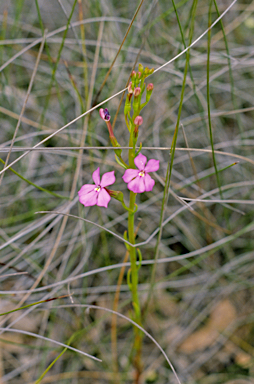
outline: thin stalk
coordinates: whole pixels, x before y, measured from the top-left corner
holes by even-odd
[[[130,288],[132,295],[132,302],[134,310],[134,321],[141,326],[141,312],[138,294],[138,267],[136,263],[137,260],[136,255],[136,248],[129,246],[130,259],[131,267],[131,281]],[[134,352],[133,360],[133,364],[136,369],[135,384],[138,384],[141,372],[142,367],[141,360],[142,338],[139,330],[135,326],[134,331],[135,338],[134,339],[133,354]],[[134,245],[135,243],[134,219],[135,203],[136,197],[136,193],[130,191],[129,207],[128,222],[128,238],[130,243]],[[134,160],[135,156],[135,148],[131,148],[129,151],[129,166],[135,168]],[[132,125],[129,142],[129,146],[132,147],[133,145],[133,127]]]
[[[80,24],[81,41],[83,57],[84,61],[83,73],[84,77],[85,97],[88,104],[89,93],[88,80],[87,55],[86,53],[85,34],[85,29],[84,24]],[[84,17],[83,18],[83,13],[82,4],[81,0],[78,0],[78,6],[79,20],[82,21]]]
[[[45,116],[49,103],[51,95],[52,88],[55,83],[56,75],[56,73],[61,56],[62,51],[64,47],[65,40],[68,32],[71,19],[73,15],[77,0],[74,0],[74,2],[67,23],[66,28],[64,32],[62,41],[59,49],[57,55],[54,65],[52,63],[52,71],[51,78],[48,90],[48,93],[46,98],[44,108],[40,119],[40,123],[42,126]],[[42,22],[38,0],[35,0],[39,20],[41,27],[43,35],[44,33],[44,29],[43,22]],[[45,44],[45,47],[50,61],[51,59],[49,50],[47,44]]]
[[[112,317],[111,334],[112,354],[113,366],[113,370],[115,375],[114,379],[115,383],[119,383],[118,368],[118,364],[117,343],[117,316],[114,312]],[[113,307],[113,309],[116,313],[118,309],[118,304],[120,296],[120,291],[126,267],[125,263],[127,263],[129,256],[129,251],[127,250],[124,257],[123,264],[120,271],[117,283],[117,286],[114,298]],[[140,222],[136,229],[135,234],[135,238],[136,238],[141,222]]]
[[[14,169],[10,167],[9,170],[12,172],[21,179],[27,183],[42,191],[52,195],[59,198],[64,199],[70,200],[70,198],[69,197],[60,195],[52,191],[50,191],[32,182],[24,177],[19,173],[14,170]],[[4,160],[0,158],[0,162],[4,164],[5,166],[5,162]]]
[[[111,330],[111,334],[112,356],[113,366],[114,378],[114,382],[116,383],[120,383],[118,375],[119,373],[118,368],[118,364],[117,343],[117,315],[113,314],[112,319]],[[124,273],[126,268],[125,264],[121,268],[117,283],[117,286],[114,298],[113,307],[113,309],[116,313],[118,309],[118,305],[120,294],[120,290],[124,276]],[[126,251],[123,263],[127,263],[129,255],[129,251]]]
[[[138,293],[138,267],[136,261],[136,248],[130,246],[129,248],[131,268],[131,285],[130,287],[132,295],[132,303],[134,310],[134,321],[141,326],[141,313],[139,300]],[[134,335],[135,335],[133,351],[134,354],[133,359],[133,364],[136,369],[135,380],[135,384],[138,384],[140,376],[142,369],[141,357],[142,341],[142,337],[138,328],[134,327]],[[130,244],[135,244],[134,221],[134,210],[135,206],[136,194],[130,190],[130,200],[129,209],[133,212],[129,212],[128,219],[128,234]]]
[[[218,171],[217,166],[214,149],[213,138],[212,126],[211,117],[210,93],[210,63],[211,41],[211,29],[208,30],[207,45],[207,105],[208,119],[209,129],[210,141],[211,145],[213,162],[216,175],[216,178],[218,186],[221,199],[223,199]],[[208,19],[208,27],[209,29],[212,23],[211,20],[212,11],[211,13],[212,1],[213,0],[210,0],[209,6]]]
[[[221,29],[223,34],[224,41],[227,54],[228,65],[229,71],[230,84],[231,88],[231,92],[232,102],[234,110],[237,110],[237,104],[235,96],[234,78],[232,69],[230,53],[226,35],[224,27],[223,22],[224,21],[220,20]],[[244,132],[244,129],[242,125],[241,119],[239,114],[236,114],[236,119],[238,124],[241,137],[241,139],[243,138],[242,136]],[[217,4],[216,0],[214,0],[214,3],[218,17],[220,16],[220,13]]]
[[[68,349],[68,347],[67,347],[62,350],[62,351],[48,366],[40,376],[35,382],[34,384],[39,384],[42,380],[44,377],[54,365],[60,358]],[[74,333],[69,339],[67,343],[68,346],[70,346],[70,345],[76,338],[81,336],[85,331],[85,328]]]
[[[133,302],[135,314],[137,319],[140,318],[140,312],[138,295],[137,291],[138,281],[138,268],[136,264],[136,248],[132,247],[130,247],[130,251],[131,273],[131,285]],[[129,241],[131,244],[135,244],[134,223],[134,214],[133,212],[129,212],[128,219],[128,229]],[[130,200],[129,209],[133,211],[134,211],[135,205],[136,195],[134,192],[130,191]]]

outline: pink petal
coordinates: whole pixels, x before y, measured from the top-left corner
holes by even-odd
[[[99,113],[101,118],[104,120],[105,116],[105,113],[103,108],[100,108]]]
[[[150,159],[147,164],[145,168],[145,171],[148,172],[154,172],[158,170],[159,168],[159,160],[151,159]]]
[[[85,207],[90,206],[96,205],[97,203],[98,192],[93,190],[94,191],[92,191],[88,193],[83,195],[79,195],[79,199],[80,203],[82,203]]]
[[[103,176],[102,176],[100,185],[101,187],[105,187],[113,184],[115,181],[114,171],[113,171],[105,173]]]
[[[94,185],[89,184],[85,184],[85,186],[84,184],[78,192],[79,197],[81,197],[86,194],[94,190],[96,186],[93,184]]]
[[[98,194],[98,198],[97,205],[99,206],[106,207],[106,209],[111,198],[110,196],[104,188],[102,188]]]
[[[94,182],[96,185],[97,186],[101,185],[100,184],[100,168],[98,167],[93,173],[92,177]]]
[[[153,189],[155,182],[150,176],[151,175],[146,174],[144,178],[145,190],[147,191],[151,191]]]
[[[128,183],[128,189],[134,192],[135,193],[143,193],[145,191],[145,187],[144,178],[139,176],[133,180]]]
[[[146,156],[145,156],[140,153],[134,160],[135,165],[136,165],[139,170],[144,170],[146,162],[147,162],[147,160]]]
[[[124,182],[128,183],[129,182],[133,179],[133,178],[138,176],[139,170],[133,169],[127,169],[124,174],[122,178],[123,178]]]

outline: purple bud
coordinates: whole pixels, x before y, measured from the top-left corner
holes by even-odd
[[[152,91],[154,87],[153,83],[149,83],[147,86],[147,90],[148,92]]]
[[[143,118],[141,116],[137,116],[134,121],[134,124],[135,126],[139,126],[143,124]]]
[[[100,117],[105,121],[109,121],[111,116],[110,115],[108,110],[106,107],[105,109],[101,108],[99,111]]]
[[[139,96],[141,92],[141,88],[140,87],[136,87],[134,90],[134,95],[135,97]]]

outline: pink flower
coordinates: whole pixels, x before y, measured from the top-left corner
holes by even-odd
[[[140,153],[134,160],[134,162],[138,169],[127,169],[124,174],[122,178],[123,178],[124,182],[128,183],[128,189],[136,193],[142,193],[146,191],[152,191],[155,182],[148,173],[157,171],[159,168],[159,160],[152,159],[148,161],[146,166],[147,158]]]
[[[86,207],[96,205],[108,208],[107,207],[109,202],[111,198],[109,194],[104,187],[106,187],[113,184],[115,181],[114,171],[108,172],[103,175],[100,182],[100,168],[97,168],[93,173],[92,177],[95,185],[87,184],[83,185],[78,193],[79,197],[79,201]]]

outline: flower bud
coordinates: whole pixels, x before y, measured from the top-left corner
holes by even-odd
[[[151,97],[152,92],[154,87],[153,83],[150,83],[148,84],[146,90],[147,88],[146,97],[146,102],[150,102],[149,101]]]
[[[135,126],[139,126],[143,124],[143,118],[141,116],[137,116],[134,121],[134,124]]]
[[[131,78],[132,80],[136,78],[136,72],[133,70],[131,74]]]
[[[107,191],[110,196],[111,197],[121,202],[125,201],[123,200],[124,198],[123,193],[121,191],[117,191],[111,190],[105,187],[103,188]]]
[[[99,111],[100,116],[105,122],[107,126],[109,133],[109,137],[114,136],[113,131],[110,120],[111,117],[107,108],[103,109],[102,107]]]
[[[143,65],[140,63],[138,66],[138,71],[142,74],[144,69]]]
[[[111,190],[105,187],[104,188],[106,191],[110,196],[111,197],[117,200],[122,203],[122,206],[128,211],[130,211],[128,207],[125,205],[124,200],[124,196],[122,192],[121,191],[117,191]],[[135,208],[137,208],[137,206],[135,203]]]
[[[127,115],[131,110],[131,100],[133,92],[132,86],[132,82],[130,82],[128,86],[128,92],[125,103],[124,111],[124,115]]]
[[[150,73],[150,71],[148,67],[147,66],[144,70],[144,74],[146,78]]]
[[[132,94],[133,92],[132,86],[132,82],[130,82],[128,86],[128,93]]]
[[[136,74],[138,75],[138,79],[140,79],[142,75],[142,74],[143,73],[139,72]]]
[[[148,92],[152,91],[154,87],[153,83],[149,83],[147,86],[147,90]]]
[[[135,143],[138,137],[139,127],[142,123],[143,125],[143,118],[141,116],[137,116],[134,121],[134,125],[135,125],[133,133],[134,137],[133,135],[134,139],[134,141]]]
[[[137,87],[135,88],[133,94],[134,92],[134,97],[138,97],[139,96],[141,92],[141,88],[139,87]]]
[[[102,107],[99,111],[100,116],[103,120],[107,122],[108,121],[109,121],[111,117],[107,108],[103,109]]]

